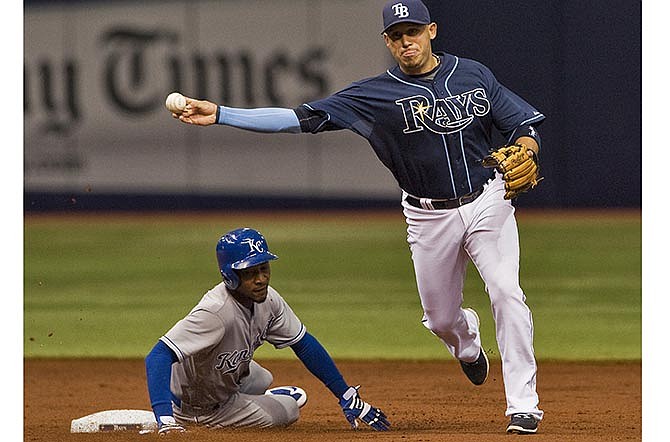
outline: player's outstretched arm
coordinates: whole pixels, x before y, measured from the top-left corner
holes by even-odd
[[[255,132],[272,133],[301,133],[300,121],[293,109],[275,107],[269,108],[254,108],[250,109],[236,108],[219,105],[206,100],[199,100],[182,96],[182,107],[175,107],[180,103],[172,103],[169,96],[166,105],[174,117],[187,124],[205,126],[216,124],[225,125]]]
[[[339,370],[328,353],[315,337],[306,332],[304,337],[299,341],[291,346],[296,355],[310,372],[314,375],[337,397],[345,417],[354,429],[358,427],[358,420],[362,421],[378,431],[385,431],[389,429],[390,424],[385,414],[379,409],[363,401],[357,393],[360,386],[350,387],[345,381]]]

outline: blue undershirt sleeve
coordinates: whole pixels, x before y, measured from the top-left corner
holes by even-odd
[[[295,344],[291,346],[296,355],[310,372],[315,376],[339,399],[349,387],[330,356],[326,350],[318,341],[315,337],[308,333],[305,333],[304,337]]]
[[[148,390],[152,408],[157,421],[160,422],[159,416],[172,416],[172,394],[170,390],[170,386],[171,370],[172,364],[178,361],[177,357],[171,349],[162,341],[158,341],[149,354],[145,357],[145,362]]]
[[[277,133],[281,132],[290,133],[300,133],[301,129],[300,122],[294,110],[285,108],[266,108],[244,109],[222,106],[218,106],[217,117],[217,123],[251,131],[267,133]]]

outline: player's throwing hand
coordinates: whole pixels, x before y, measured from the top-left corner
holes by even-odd
[[[184,123],[202,126],[207,126],[216,123],[217,113],[217,105],[211,102],[204,100],[198,100],[186,97],[186,105],[182,112],[178,114],[173,113],[173,117],[177,118]]]

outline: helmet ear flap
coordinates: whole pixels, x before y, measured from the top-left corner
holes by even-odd
[[[221,270],[221,274],[225,285],[229,290],[234,290],[238,288],[240,283],[239,277],[237,275],[234,271],[230,266],[226,266],[226,268]]]

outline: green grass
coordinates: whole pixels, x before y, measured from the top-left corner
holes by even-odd
[[[24,234],[24,355],[29,357],[84,356],[140,357],[219,280],[214,249],[217,238],[226,231],[246,224],[261,230],[280,259],[274,262],[272,283],[335,358],[450,358],[445,348],[420,323],[422,313],[416,289],[403,218],[399,213],[387,217],[301,216],[222,215],[193,220],[178,217],[130,218],[99,217],[26,219]],[[572,217],[520,217],[519,226],[522,251],[521,279],[535,322],[535,349],[538,359],[603,360],[607,359],[641,359],[641,217],[604,215]],[[482,322],[484,347],[497,354],[490,306],[477,272],[470,266],[466,280],[465,303],[478,309]],[[264,345],[256,355],[266,358],[293,358],[292,352]]]

